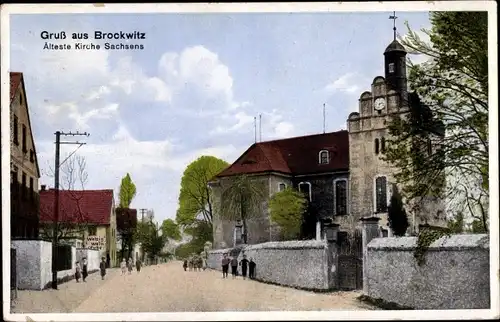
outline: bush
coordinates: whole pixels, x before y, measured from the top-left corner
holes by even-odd
[[[399,236],[405,236],[407,230],[409,226],[409,224],[406,212],[403,206],[402,198],[396,185],[393,185],[393,193],[391,197],[390,204],[388,208],[388,219],[389,225],[394,235]]]

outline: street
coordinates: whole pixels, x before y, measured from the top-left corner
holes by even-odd
[[[346,292],[316,293],[278,286],[237,278],[222,279],[221,272],[210,270],[198,272],[191,271],[184,272],[181,262],[174,261],[167,264],[144,267],[140,273],[134,272],[130,275],[121,276],[118,269],[109,269],[106,281],[101,281],[99,274],[92,274],[87,283],[77,283],[73,281],[60,285],[59,290],[31,291],[19,291],[19,298],[12,313],[93,313],[116,312],[178,312],[223,311],[273,311],[286,310],[291,311],[324,310],[360,310],[375,309],[356,300],[360,292]]]

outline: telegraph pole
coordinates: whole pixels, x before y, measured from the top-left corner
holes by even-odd
[[[144,222],[144,213],[148,210],[144,208],[142,208],[138,210],[141,212],[141,221]]]
[[[60,139],[61,136],[88,136],[91,134],[86,132],[82,133],[78,132],[74,133],[72,132],[68,132],[56,131],[55,134],[56,138],[55,145],[55,169],[54,188],[55,192],[54,203],[54,216],[53,229],[52,252],[52,288],[57,290],[57,260],[58,238],[59,230],[58,232],[59,218],[59,174],[60,166],[70,158],[79,148],[86,143],[75,141],[77,142],[61,142]],[[60,144],[68,144],[79,145],[77,149],[70,154],[61,164],[60,161]]]

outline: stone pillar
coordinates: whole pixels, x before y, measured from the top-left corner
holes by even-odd
[[[329,289],[339,289],[338,266],[338,255],[339,251],[338,240],[338,234],[340,225],[333,223],[329,222],[325,224],[325,238],[327,242],[328,248],[328,263],[327,267],[328,271],[327,273],[328,279]]]
[[[316,240],[321,240],[321,222],[318,220],[316,223]]]
[[[241,221],[237,221],[235,225],[234,232],[234,243],[233,247],[234,247],[242,243],[242,226],[243,228]]]
[[[368,266],[367,264],[368,256],[367,244],[373,239],[379,237],[380,229],[378,223],[380,218],[372,216],[373,217],[367,217],[359,219],[362,223],[362,236],[363,258],[363,292],[368,295],[369,288],[368,287]]]

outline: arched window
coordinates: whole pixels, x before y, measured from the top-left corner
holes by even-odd
[[[298,184],[298,188],[299,192],[303,193],[308,201],[312,201],[311,183],[309,182],[301,182]]]
[[[387,210],[387,177],[383,176],[378,176],[375,180],[375,212],[377,213],[386,212]]]
[[[327,150],[323,150],[319,152],[319,163],[322,164],[328,164],[329,162],[329,152]]]
[[[385,153],[386,148],[386,144],[385,137],[382,137],[381,140],[381,152],[384,153]]]
[[[334,206],[335,214],[336,216],[340,216],[347,215],[347,198],[348,194],[347,185],[347,180],[345,179],[337,179],[339,180],[334,180]]]
[[[389,63],[388,68],[388,72],[390,73],[394,73],[395,69],[395,64],[393,63]]]
[[[379,147],[380,149],[379,144],[379,140],[377,137],[375,140],[375,154],[377,154],[378,156],[379,152]]]

